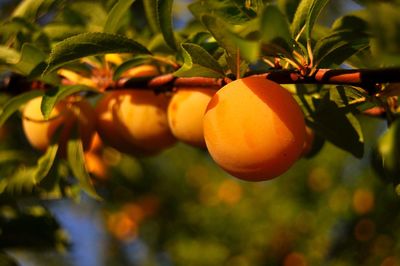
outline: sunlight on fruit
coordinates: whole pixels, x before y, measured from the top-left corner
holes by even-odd
[[[106,62],[112,63],[118,66],[119,65],[123,63],[123,59],[120,54],[106,54],[104,57]]]
[[[158,152],[173,145],[176,141],[169,129],[166,110],[169,100],[168,96],[162,95],[157,95],[153,92],[149,90],[124,90],[122,91],[116,91],[108,93],[101,99],[96,108],[98,133],[105,143],[122,152],[130,154],[153,154]]]
[[[362,188],[358,188],[354,193],[353,198],[353,207],[356,213],[362,215],[360,214],[365,214],[371,211],[374,207],[374,196],[373,192],[367,189]]]
[[[66,79],[63,81],[65,85],[83,85],[88,86],[93,88],[97,88],[97,84],[91,79],[78,74],[75,72],[71,70],[65,69],[60,69],[59,71],[58,69],[58,74],[64,78]]]
[[[233,81],[225,86],[216,93],[208,105],[204,118],[204,135],[209,153],[219,166],[234,176],[249,181],[258,181],[271,179],[284,173],[298,160],[303,148],[305,136],[305,124],[302,112],[300,108],[289,92],[276,83],[260,77],[249,77]]]
[[[25,135],[32,146],[39,150],[45,150],[49,145],[53,136],[58,128],[62,126],[63,128],[60,134],[59,141],[61,151],[65,152],[65,145],[70,136],[71,131],[74,126],[78,124],[79,133],[83,143],[83,147],[85,150],[89,149],[95,132],[94,111],[91,105],[84,99],[59,102],[52,111],[49,120],[44,120],[41,110],[41,101],[42,97],[38,97],[29,101],[25,106],[22,114],[23,118],[22,123]]]
[[[195,146],[205,148],[206,146],[203,131],[203,119],[206,108],[213,95],[216,93],[216,89],[192,88],[190,89],[180,89],[174,93],[168,107],[168,119],[169,125],[174,136],[179,140]]]
[[[138,77],[155,76],[159,74],[159,72],[157,68],[155,66],[151,65],[141,65],[130,69],[126,71],[122,74],[122,77],[130,78],[134,77]]]

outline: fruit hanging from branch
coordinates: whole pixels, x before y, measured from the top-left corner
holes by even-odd
[[[231,174],[239,178],[250,181],[258,181],[272,179],[282,174],[290,168],[299,157],[303,148],[305,137],[305,124],[302,111],[290,93],[278,84],[261,77],[249,77],[234,81],[225,86],[215,94],[208,105],[204,118],[204,135],[208,150],[218,165]]]

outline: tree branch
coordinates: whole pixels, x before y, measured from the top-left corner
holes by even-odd
[[[260,76],[281,84],[324,84],[347,85],[357,86],[363,88],[370,94],[376,93],[375,84],[386,83],[400,82],[400,68],[387,68],[385,69],[317,69],[312,75],[304,76],[296,70],[274,70],[260,74],[250,74],[247,76]],[[171,74],[167,74],[156,77],[152,77],[147,80],[140,79],[140,83],[137,78],[121,80],[116,84],[116,88],[152,88],[164,91],[172,90],[174,88],[181,88],[204,87],[218,89],[230,82],[230,78],[224,78],[188,77],[175,77]]]

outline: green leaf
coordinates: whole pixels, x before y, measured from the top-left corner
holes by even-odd
[[[263,11],[261,18],[261,41],[266,44],[271,46],[275,46],[277,50],[282,50],[290,55],[292,50],[292,40],[291,36],[289,23],[284,15],[276,6],[272,5],[267,5]]]
[[[120,27],[120,23],[121,23],[123,17],[129,9],[135,0],[119,0],[113,7],[107,17],[106,23],[105,23],[103,31],[109,33],[116,33]]]
[[[138,55],[131,59],[126,61],[121,64],[114,70],[113,79],[115,81],[119,79],[123,73],[131,68],[135,67],[150,61],[152,57],[149,55]]]
[[[243,1],[233,0],[221,0],[217,1],[213,0],[201,0],[203,1],[198,1],[189,5],[189,9],[196,18],[200,20],[203,15],[207,14],[211,14],[222,19],[224,21],[229,24],[241,25],[243,23],[253,19],[257,16],[257,14],[264,4],[259,1],[246,1],[251,2],[252,8],[247,8],[243,3]]]
[[[292,35],[295,39],[304,28],[306,35],[308,41],[311,36],[311,32],[316,20],[323,8],[328,2],[330,0],[302,0],[298,6],[294,16],[294,18],[291,26],[292,30]]]
[[[57,142],[58,142],[59,132],[53,136],[52,141],[49,147],[48,147],[46,151],[39,159],[35,170],[34,175],[35,184],[37,184],[47,176],[50,171],[52,167],[57,154],[58,148],[59,146]]]
[[[77,25],[70,25],[62,23],[49,23],[43,27],[43,32],[53,41],[60,41],[75,35],[80,34],[86,31],[85,27]]]
[[[10,99],[3,107],[0,111],[0,128],[4,123],[5,121],[25,103],[30,100],[32,99],[43,95],[43,92],[38,90],[33,90],[21,94]]]
[[[177,46],[176,43],[173,29],[172,12],[173,0],[157,0],[157,16],[158,22],[160,29],[165,41],[168,45],[169,47],[175,51],[177,50]]]
[[[388,3],[374,3],[375,4],[370,4],[367,9],[368,15],[367,22],[368,20],[371,31],[373,37],[371,41],[372,51],[377,61],[379,62],[379,67],[385,66],[388,67],[395,67],[400,66],[400,46],[399,41],[400,37],[400,10],[399,5],[396,5]]]
[[[27,153],[28,152],[17,150],[1,150],[0,153],[0,164],[4,164],[16,161],[28,161],[31,159],[32,155]]]
[[[261,40],[268,43],[273,41],[276,39],[281,39],[289,43],[291,42],[291,38],[290,27],[288,22],[286,18],[280,10],[276,6],[272,5],[267,5],[263,11],[261,17]]]
[[[89,195],[96,199],[101,200],[101,197],[97,193],[91,182],[90,176],[85,166],[84,154],[81,140],[78,136],[77,127],[74,131],[68,142],[67,147],[67,156],[70,167],[73,174],[77,179],[82,189]]]
[[[311,33],[315,23],[318,17],[322,10],[326,5],[329,1],[330,0],[314,0],[313,2],[306,20],[306,29],[305,27],[306,32],[306,36],[307,40],[310,40],[311,38]]]
[[[30,19],[34,19],[36,17],[40,7],[47,0],[23,0],[15,9],[12,14],[12,17],[22,17]]]
[[[240,58],[244,59],[251,63],[255,62],[259,59],[260,51],[260,46],[261,46],[259,41],[254,41],[245,39],[232,32],[228,31],[227,34],[231,39],[238,49],[240,53]]]
[[[149,25],[152,32],[155,33],[159,32],[159,27],[157,15],[157,4],[158,0],[145,0],[147,1],[143,1],[144,8],[147,21]]]
[[[378,171],[384,179],[390,181],[396,185],[400,183],[400,126],[400,120],[398,119],[392,123],[387,131],[379,138],[376,149],[378,159],[375,163],[375,167],[379,170]]]
[[[20,54],[15,50],[6,46],[4,46],[0,45],[0,64],[4,63],[5,64],[14,64],[19,61],[20,55]]]
[[[7,192],[11,194],[17,194],[15,195],[21,194],[24,192],[32,192],[35,185],[35,167],[18,167],[12,175],[7,177],[0,180],[0,194]]]
[[[151,53],[142,45],[135,41],[120,35],[116,35],[107,33],[100,33],[92,32],[90,33],[86,33],[73,36],[60,42],[53,48],[48,61],[48,65],[44,73],[45,74],[50,72],[65,64],[78,59],[88,56],[111,53],[126,53],[149,54]]]
[[[221,46],[221,47],[225,49],[229,57],[236,59],[238,51],[238,47],[232,38],[232,34],[229,34],[230,30],[228,27],[220,18],[209,15],[205,15],[201,17],[203,23]],[[236,63],[234,60],[230,60],[229,66],[232,72],[236,74]]]
[[[318,40],[313,50],[314,58],[314,68],[324,68],[329,67],[333,64],[340,64],[353,55],[369,46],[369,35],[367,31],[368,30],[366,21],[356,16],[350,15],[341,18],[334,23],[333,30],[328,35],[323,38]]]
[[[194,76],[205,77],[210,77],[217,78],[224,77],[224,72],[222,68],[219,64],[217,60],[215,60],[213,56],[208,53],[205,49],[198,45],[190,43],[181,44],[181,46],[184,59],[184,65],[174,73],[175,76],[182,77],[190,77]]]
[[[326,139],[338,147],[353,154],[356,158],[362,158],[364,151],[364,142],[361,127],[356,117],[351,113],[346,110],[340,109],[336,102],[330,99],[330,93],[327,93],[321,101],[315,103],[317,107],[316,111],[312,116],[314,124],[314,128]]]
[[[277,4],[280,9],[287,17],[290,22],[294,20],[293,19],[295,13],[298,6],[301,1],[299,0],[278,0],[277,3]]]
[[[22,46],[22,47],[20,60],[16,63],[14,67],[20,72],[25,75],[30,75],[33,69],[46,60],[46,56],[40,49],[33,45],[28,43],[27,43]]]
[[[51,112],[58,102],[63,99],[71,95],[75,94],[79,92],[86,91],[98,92],[97,90],[91,87],[83,85],[69,85],[65,86],[61,86],[53,88],[54,89],[47,90],[43,97],[41,104],[41,111],[43,115],[44,119],[46,119],[47,120],[50,116]]]

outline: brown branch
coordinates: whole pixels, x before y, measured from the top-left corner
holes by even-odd
[[[265,73],[252,75],[263,77],[281,84],[324,84],[349,85],[361,87],[371,94],[376,93],[375,84],[386,83],[400,82],[400,68],[387,68],[385,69],[317,69],[312,75],[304,76],[296,70],[274,70]],[[116,84],[116,89],[125,88],[154,88],[163,91],[167,91],[176,88],[207,87],[217,89],[232,81],[228,78],[185,77],[175,77],[171,74],[167,74],[156,77],[150,77],[146,79],[139,79],[135,78],[131,79],[121,80]]]

